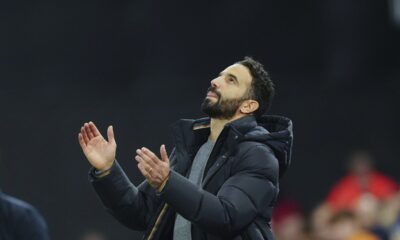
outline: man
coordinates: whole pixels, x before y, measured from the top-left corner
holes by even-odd
[[[139,187],[133,186],[115,160],[116,145],[112,125],[108,128],[106,141],[92,122],[84,124],[79,135],[79,141],[85,155],[93,168],[89,173],[94,187],[107,209],[123,224],[133,229],[145,232],[144,239],[176,240],[257,239],[273,239],[270,224],[272,210],[279,192],[278,180],[289,164],[292,141],[291,120],[282,117],[272,116],[262,116],[270,105],[274,91],[273,83],[261,64],[250,58],[245,59],[226,68],[213,80],[202,105],[202,110],[210,117],[197,120],[181,120],[173,126],[175,146],[169,158],[163,144],[160,149],[161,158],[145,147],[136,150],[139,170],[146,179]]]
[[[13,197],[9,196],[5,194],[0,191],[0,240],[48,240],[49,238],[48,231],[46,223],[42,217],[36,209],[29,204]]]

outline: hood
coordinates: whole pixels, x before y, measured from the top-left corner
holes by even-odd
[[[291,154],[293,138],[292,125],[292,121],[286,117],[269,115],[265,115],[257,119],[253,116],[246,116],[227,124],[223,130],[227,133],[231,132],[234,135],[240,136],[237,138],[231,138],[233,139],[228,145],[243,141],[254,141],[262,143],[270,147],[273,151],[279,162],[279,176],[282,177],[291,163]],[[185,146],[179,149],[187,149],[191,152],[197,152],[199,146],[207,140],[209,133],[209,128],[210,118],[202,118],[196,120],[182,119],[173,125],[174,133],[175,146]],[[202,134],[193,134],[193,129],[196,132],[202,132]],[[228,130],[234,130],[232,132]]]
[[[243,135],[242,141],[255,141],[263,143],[270,147],[273,151],[279,162],[279,176],[282,177],[291,163],[291,155],[293,139],[292,121],[286,117],[269,115],[265,115],[260,118],[256,120],[258,125]]]

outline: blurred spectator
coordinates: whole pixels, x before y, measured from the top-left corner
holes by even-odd
[[[385,203],[379,215],[379,221],[382,226],[386,229],[387,229],[389,237],[390,240],[400,240],[400,190],[399,192],[387,201]]]
[[[311,225],[312,239],[321,240],[326,240],[330,239],[330,234],[331,236],[329,222],[332,215],[332,211],[331,210],[327,204],[321,204],[315,208],[311,215],[310,223]]]
[[[325,239],[340,240],[380,240],[377,236],[363,229],[361,225],[355,215],[351,211],[343,210],[344,211],[339,211],[334,214],[329,221],[329,229],[330,227],[329,236]]]
[[[272,221],[272,226],[277,240],[304,240],[308,239],[306,231],[305,219],[301,211],[299,204],[292,200],[284,199],[278,202],[275,208]]]
[[[279,201],[274,212],[273,219],[273,228],[276,234],[278,240],[297,240],[301,239],[324,240],[400,240],[400,190],[397,182],[374,169],[371,155],[365,151],[357,151],[350,156],[349,167],[349,173],[344,177],[332,188],[324,202],[316,207],[311,213],[309,219],[305,219],[300,207],[297,202],[286,200]],[[308,224],[310,229],[306,230]]]
[[[378,217],[378,213],[380,209],[380,205],[378,200],[374,195],[367,193],[364,194],[360,196],[354,209],[354,213],[355,213],[360,222],[363,227],[370,228],[377,224],[376,223]]]
[[[348,210],[344,210],[333,212],[327,204],[322,204],[315,209],[311,217],[311,221],[312,237],[311,239],[316,240],[381,240],[378,236],[367,230],[365,230],[357,217],[352,211]]]
[[[398,184],[393,180],[374,169],[372,158],[368,152],[364,151],[355,151],[350,157],[349,174],[338,181],[330,191],[327,198],[327,202],[332,209],[336,211],[343,209],[356,209],[360,203],[368,201],[372,202],[375,197],[377,201],[387,199],[395,194],[398,188]],[[363,198],[366,193],[367,197]]]
[[[37,210],[29,204],[20,200],[0,192],[0,240],[48,240],[49,238],[47,226],[44,220]]]
[[[388,240],[388,235],[387,230],[383,228],[381,223],[379,221],[379,215],[383,205],[383,202],[380,202],[376,197],[371,194],[366,193],[362,195],[359,199],[357,204],[353,212],[356,216],[360,224],[364,229],[368,229],[376,235],[382,240]]]

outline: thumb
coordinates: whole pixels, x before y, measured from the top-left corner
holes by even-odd
[[[161,159],[164,163],[165,162],[169,163],[169,160],[167,152],[164,144],[162,145],[161,145],[160,149]]]
[[[114,144],[116,144],[114,136],[113,128],[114,127],[110,125],[107,130],[107,134],[109,143]]]

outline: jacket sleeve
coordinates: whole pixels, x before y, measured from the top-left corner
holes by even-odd
[[[271,206],[277,197],[278,191],[277,183],[279,176],[279,168],[278,161],[270,149],[264,145],[254,145],[239,157],[238,162],[234,172],[222,186],[216,195],[210,193],[197,186],[184,177],[175,172],[171,172],[168,182],[160,195],[164,200],[182,216],[206,231],[227,238],[231,237],[237,234],[267,208]]]
[[[108,212],[110,212],[116,219],[129,228],[137,230],[145,230],[149,223],[150,219],[155,211],[156,206],[156,202],[154,190],[145,181],[137,187],[132,184],[116,160],[109,174],[100,178],[95,178],[92,168],[89,174],[89,177],[95,190]]]

